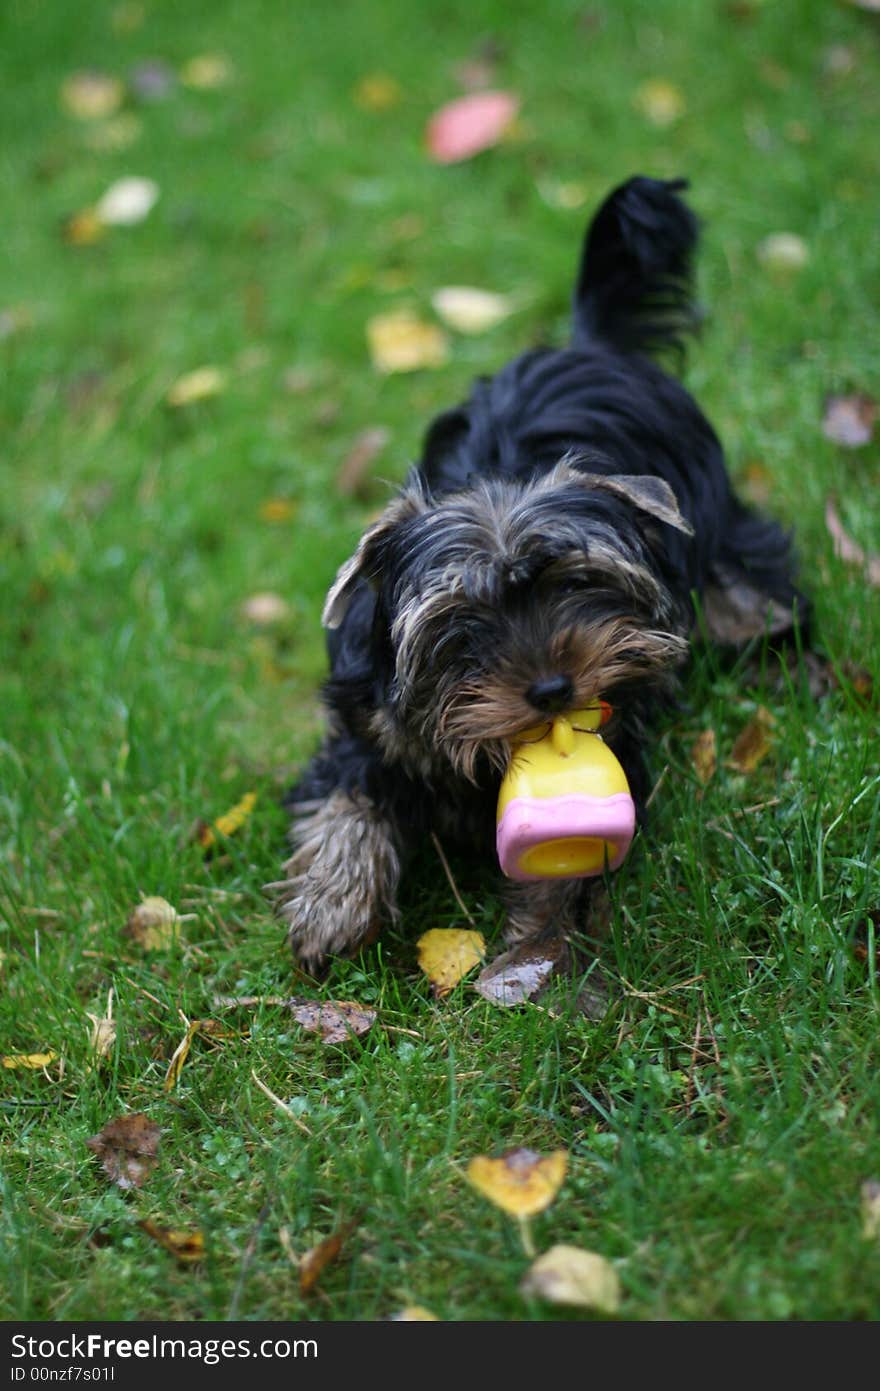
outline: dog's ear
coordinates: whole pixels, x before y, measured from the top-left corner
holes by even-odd
[[[694,535],[693,528],[681,513],[677,499],[670,485],[657,476],[627,475],[583,475],[585,482],[592,488],[604,490],[624,498],[641,511],[648,514],[688,535]]]
[[[419,489],[410,487],[391,502],[381,515],[363,534],[354,555],[342,564],[327,594],[322,615],[323,627],[334,630],[342,623],[358,584],[362,580],[372,583],[377,580],[381,571],[384,551],[391,535],[397,527],[423,509],[424,499]]]

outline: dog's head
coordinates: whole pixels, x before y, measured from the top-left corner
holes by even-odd
[[[596,696],[613,701],[616,690],[636,682],[659,681],[684,657],[687,620],[662,574],[666,527],[689,532],[670,487],[657,478],[591,474],[568,459],[547,474],[524,484],[486,477],[467,490],[432,498],[417,473],[362,539],[354,556],[342,566],[326,599],[324,624],[338,628],[358,587],[366,580],[376,591],[375,633],[381,634],[384,689],[373,732],[397,757],[409,751],[444,757],[463,775],[474,780],[486,762],[502,770],[508,765],[511,738],[543,717],[589,704]]]

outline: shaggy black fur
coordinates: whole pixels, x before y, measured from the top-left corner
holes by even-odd
[[[795,587],[789,539],[774,522],[760,518],[733,495],[717,436],[685,389],[646,354],[678,349],[693,319],[689,286],[697,221],[678,195],[686,184],[635,177],[610,194],[589,227],[575,293],[571,346],[527,352],[475,388],[469,400],[433,421],[420,460],[401,492],[340,571],[325,607],[331,674],[326,687],[329,737],[290,795],[295,851],[277,891],[294,950],[312,969],[370,939],[394,908],[398,874],[409,849],[429,832],[481,846],[492,863],[496,793],[513,734],[535,722],[541,690],[570,692],[573,708],[599,694],[616,709],[607,734],[627,773],[640,811],[646,789],[642,754],[647,728],[685,654],[699,599],[709,623],[731,603],[761,612],[757,628],[777,635],[808,620],[807,604]],[[563,930],[577,930],[589,884],[521,885],[511,892],[511,935],[535,935],[561,916]],[[379,853],[381,871],[365,863]]]

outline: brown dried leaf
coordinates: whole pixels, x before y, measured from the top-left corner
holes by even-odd
[[[715,773],[717,766],[717,741],[714,729],[710,728],[702,731],[693,742],[690,752],[691,763],[698,779],[705,786],[711,780]]]
[[[710,640],[723,646],[741,647],[756,637],[778,636],[792,630],[792,614],[788,609],[742,580],[720,570],[714,581],[707,586],[701,600],[703,625]]]
[[[125,1190],[140,1187],[155,1166],[161,1130],[145,1113],[131,1113],[113,1119],[96,1135],[86,1141],[86,1145],[100,1160],[103,1168],[112,1181]]]
[[[871,673],[849,660],[845,660],[840,665],[841,674],[853,693],[861,703],[870,705],[874,697],[874,683]]]
[[[478,1155],[469,1162],[466,1172],[467,1179],[481,1194],[510,1215],[518,1217],[527,1217],[542,1211],[552,1203],[565,1177],[568,1161],[568,1152],[562,1148],[545,1157],[527,1148],[516,1148],[496,1158]]]
[[[108,228],[98,215],[94,208],[88,208],[80,211],[67,218],[62,226],[62,238],[66,244],[73,246],[85,246],[92,245],[101,240],[106,234]]]
[[[354,103],[363,110],[374,112],[387,110],[397,105],[402,97],[402,89],[400,83],[393,77],[380,71],[365,75],[357,82],[352,93]]]
[[[271,498],[266,500],[260,505],[259,512],[260,519],[272,524],[285,523],[291,520],[297,512],[297,503],[288,498]]]
[[[845,563],[863,568],[865,578],[872,587],[880,587],[880,555],[866,553],[862,548],[846,531],[839,516],[834,498],[830,497],[826,500],[825,515],[825,523],[833,541],[835,555]]]
[[[182,1264],[186,1265],[195,1263],[204,1258],[204,1234],[199,1230],[187,1230],[162,1227],[147,1219],[138,1222],[143,1231],[171,1254]]]
[[[527,1296],[534,1296],[555,1304],[590,1308],[605,1314],[615,1314],[620,1306],[620,1282],[614,1266],[602,1255],[559,1243],[535,1260],[520,1285],[521,1292]]]
[[[390,436],[389,430],[381,426],[367,428],[357,436],[338,470],[335,481],[337,490],[343,497],[356,497],[362,495],[366,488],[369,467],[373,461],[382,451],[388,443]]]
[[[740,773],[750,773],[756,769],[766,756],[772,747],[772,732],[775,725],[775,720],[771,712],[761,705],[752,719],[740,733],[734,743],[727,765]]]
[[[480,974],[474,984],[474,989],[492,1004],[503,1007],[509,1007],[537,998],[546,987],[554,974],[568,964],[568,953],[564,939],[560,936],[548,942],[537,944],[524,943],[496,957]]]
[[[117,1024],[110,1016],[101,1017],[87,1012],[87,1018],[92,1021],[92,1025],[89,1036],[89,1048],[95,1060],[99,1061],[110,1054],[115,1044],[117,1033]]]
[[[417,942],[419,966],[431,982],[438,997],[447,995],[467,973],[485,959],[485,940],[480,932],[461,929],[432,929],[420,937]]]
[[[356,1226],[354,1219],[343,1224],[330,1236],[320,1242],[301,1257],[299,1264],[299,1286],[301,1295],[309,1295],[325,1268],[338,1258],[344,1243]]]
[[[826,399],[822,423],[823,434],[834,442],[848,448],[860,448],[870,442],[878,415],[878,403],[865,393],[855,393],[844,396],[830,396]]]
[[[337,1001],[323,1002],[291,999],[288,1003],[294,1018],[306,1031],[318,1033],[323,1041],[329,1043],[341,1043],[367,1032],[375,1022],[377,1017],[376,1011],[349,1001]]]

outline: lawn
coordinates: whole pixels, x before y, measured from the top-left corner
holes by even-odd
[[[862,1185],[880,1177],[877,972],[878,848],[877,691],[880,606],[860,567],[837,558],[823,518],[827,496],[864,550],[880,550],[878,442],[847,450],[822,434],[825,398],[852,390],[878,395],[877,240],[880,19],[853,5],[822,0],[555,0],[527,7],[486,0],[320,6],[281,0],[97,0],[89,5],[16,2],[0,17],[2,149],[0,612],[0,1054],[56,1056],[0,1071],[0,1314],[7,1319],[380,1319],[414,1303],[447,1320],[589,1318],[519,1292],[528,1262],[519,1228],[467,1184],[467,1161],[514,1147],[569,1152],[566,1183],[531,1229],[537,1251],[563,1241],[602,1254],[618,1271],[625,1319],[873,1319],[880,1316],[880,1245],[863,1220]],[[339,564],[416,453],[427,420],[519,350],[566,335],[567,302],[584,223],[603,193],[633,172],[688,176],[705,231],[698,286],[707,315],[685,377],[719,431],[741,488],[797,530],[804,584],[816,600],[820,687],[803,666],[784,679],[759,650],[730,665],[701,653],[655,737],[653,824],[617,877],[600,967],[609,1005],[598,1019],[578,1009],[578,982],[559,981],[535,1004],[500,1010],[463,984],[438,1001],[417,966],[415,940],[429,927],[468,926],[430,845],[408,887],[402,923],[320,986],[296,976],[261,885],[277,876],[286,834],[280,793],[320,738],[321,600]],[[477,336],[452,332],[445,366],[382,376],[370,362],[366,322],[404,306],[433,323],[432,293],[452,284],[513,295],[515,312]],[[433,164],[422,143],[429,114],[480,77],[521,97],[519,121],[501,145],[459,165]],[[162,1130],[156,1161],[139,1188],[115,1185],[85,1142],[118,1115],[143,1112]],[[337,1046],[304,1031],[279,998],[352,999],[379,1012],[370,1032]],[[159,199],[144,220],[98,235],[79,215],[128,174],[155,180]],[[123,80],[123,105],[98,120],[73,114],[61,85],[84,69]],[[502,925],[492,875],[453,866],[464,903],[494,950]],[[126,927],[142,895],[164,897],[185,920],[152,948]],[[769,751],[750,772],[730,767],[731,748],[762,706],[775,717]],[[354,496],[339,487],[339,471],[366,430],[388,431]],[[348,1222],[344,1247],[303,1295],[296,1259]],[[207,852],[194,833],[254,793],[246,823]],[[202,1235],[203,1259],[186,1263],[151,1238],[143,1223]],[[217,367],[215,395],[174,407],[167,392],[185,373]],[[805,264],[775,269],[758,255],[768,235],[796,235]],[[693,741],[705,730],[715,731],[719,766],[704,787],[692,763]],[[175,1085],[165,1086],[170,1059],[196,1019],[224,1026],[195,1033]],[[257,624],[243,605],[266,592],[285,601],[272,623]]]

